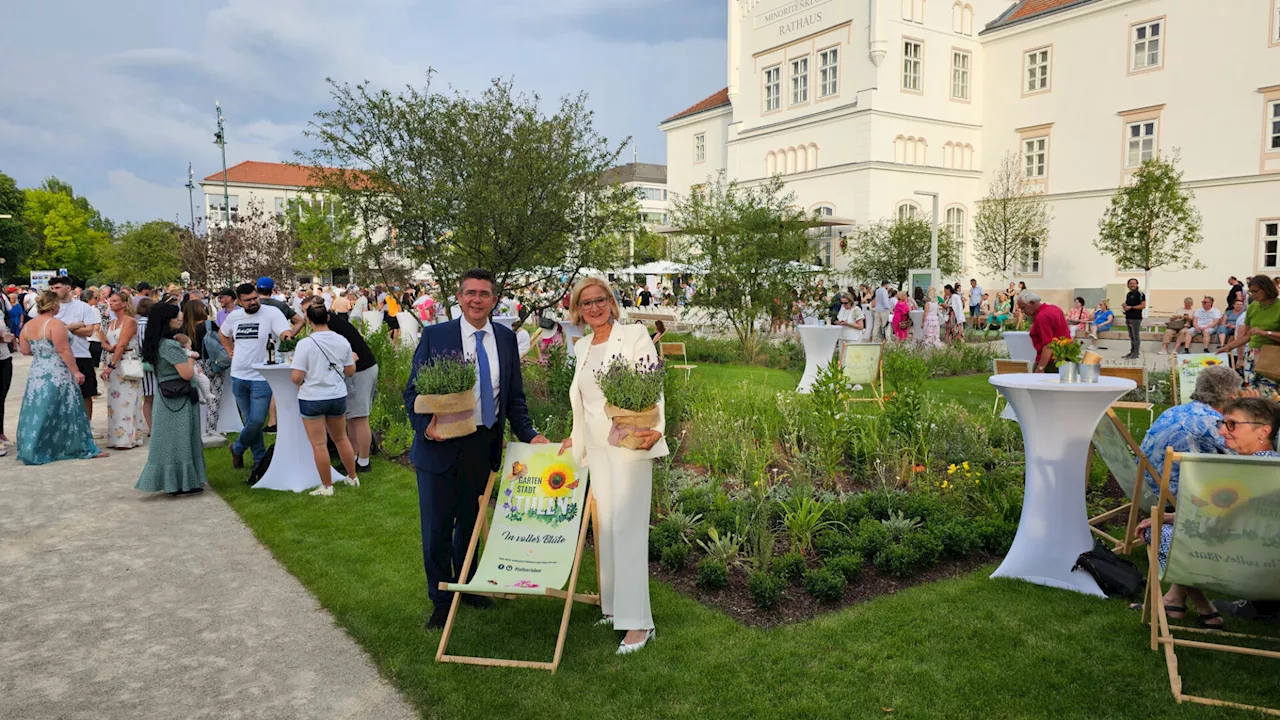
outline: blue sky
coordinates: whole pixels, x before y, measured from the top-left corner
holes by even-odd
[[[0,27],[0,170],[28,187],[53,174],[67,181],[105,213],[116,220],[187,219],[186,168],[192,161],[197,180],[221,169],[218,148],[212,144],[215,99],[221,101],[228,126],[228,165],[247,160],[285,161],[306,142],[301,133],[313,113],[329,106],[325,77],[391,88],[423,84],[429,66],[438,72],[437,82],[478,94],[493,77],[514,77],[517,88],[551,99],[587,91],[599,130],[612,141],[634,136],[641,161],[665,163],[665,141],[657,123],[723,87],[727,0],[359,0],[116,0],[98,3],[43,0],[11,4]]]

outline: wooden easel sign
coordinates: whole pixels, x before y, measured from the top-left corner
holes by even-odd
[[[853,398],[850,402],[877,402],[883,407],[884,390],[882,366],[884,343],[861,343],[842,340],[840,347],[840,362],[845,377],[852,383],[861,385],[873,391],[874,396],[870,398]]]
[[[599,596],[575,593],[589,521],[594,513],[594,501],[588,486],[588,470],[575,466],[570,452],[558,456],[559,444],[532,445],[514,442],[508,444],[500,472],[491,476],[483,496],[477,499],[478,518],[460,575],[465,578],[474,564],[479,537],[485,535],[484,551],[469,584],[441,583],[441,588],[455,593],[436,657],[441,662],[556,670],[562,655],[573,601],[599,605]],[[448,655],[446,651],[463,593],[505,598],[536,596],[564,598],[565,605],[553,660],[549,663]],[[487,505],[496,479],[500,490],[491,527],[486,528]]]

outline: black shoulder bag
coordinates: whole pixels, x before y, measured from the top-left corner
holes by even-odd
[[[1132,599],[1140,599],[1145,582],[1141,573],[1132,562],[1116,555],[1102,539],[1097,538],[1093,549],[1079,556],[1073,570],[1082,569],[1090,574],[1097,582],[1100,588],[1109,597],[1118,597]]]

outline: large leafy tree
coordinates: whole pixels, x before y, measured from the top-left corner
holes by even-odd
[[[106,266],[100,275],[101,279],[132,285],[142,281],[153,283],[165,283],[177,281],[183,269],[181,244],[184,233],[190,233],[187,229],[172,222],[158,220],[141,224],[128,223],[120,228],[120,235],[111,248]]]
[[[974,223],[973,255],[978,264],[1001,279],[1002,283],[1009,281],[1016,266],[1034,250],[1043,248],[1048,236],[1051,213],[1040,192],[1024,180],[1018,154],[1011,152],[1004,157],[994,173],[986,196],[979,204]]]
[[[926,215],[913,218],[901,218],[882,221],[858,228],[854,234],[854,242],[849,244],[847,252],[856,255],[856,262],[850,265],[850,274],[857,279],[875,284],[885,280],[895,284],[905,282],[909,271],[926,265],[931,254],[932,236],[932,219]],[[961,269],[959,242],[944,228],[940,228],[938,236],[938,269],[944,277],[958,274]]]
[[[354,214],[340,201],[331,198],[328,202],[318,198],[294,198],[289,202],[285,217],[281,218],[295,242],[294,260],[297,269],[317,278],[337,268],[346,268],[350,262],[350,254],[356,244],[356,220]]]
[[[1142,269],[1144,273],[1144,292],[1149,292],[1152,270],[1156,268],[1187,269],[1204,267],[1194,256],[1194,247],[1202,241],[1202,223],[1200,214],[1193,204],[1194,194],[1182,187],[1183,172],[1176,168],[1177,150],[1171,160],[1158,156],[1143,162],[1131,179],[1132,183],[1119,187],[1099,223],[1099,233],[1093,244],[1097,250],[1113,257],[1120,268]]]
[[[43,187],[25,190],[24,218],[29,232],[35,239],[35,250],[20,264],[20,272],[25,273],[34,270],[55,270],[66,268],[72,277],[83,280],[94,276],[103,268],[106,255],[110,252],[110,235],[103,229],[106,225],[72,195]]]
[[[790,298],[794,289],[804,284],[812,251],[809,230],[817,224],[816,215],[808,215],[796,206],[794,195],[786,192],[779,176],[750,188],[726,180],[723,172],[684,198],[677,198],[673,207],[673,221],[695,250],[684,257],[671,258],[691,265],[702,279],[691,303],[708,311],[712,316],[726,321],[736,333],[746,358],[755,358],[761,333],[773,304]]]
[[[9,175],[0,173],[0,216],[10,216],[6,218],[0,218],[0,258],[4,258],[4,263],[0,265],[0,279],[15,273],[26,266],[26,260],[35,250],[36,246],[25,220],[26,195]]]
[[[329,194],[338,198],[358,218],[358,252],[371,267],[395,265],[386,258],[391,247],[427,268],[446,287],[452,287],[465,268],[479,266],[490,268],[508,292],[520,292],[536,309],[559,300],[561,280],[573,281],[586,267],[608,268],[617,264],[621,247],[616,239],[636,222],[637,205],[632,190],[599,182],[603,173],[615,164],[626,141],[614,145],[596,132],[585,96],[563,99],[552,114],[544,114],[539,96],[518,94],[510,81],[497,80],[479,97],[433,90],[430,73],[425,88],[409,87],[398,93],[330,81],[335,108],[318,113],[306,132],[318,148],[298,155]],[[542,296],[529,293],[533,288],[548,288]]]

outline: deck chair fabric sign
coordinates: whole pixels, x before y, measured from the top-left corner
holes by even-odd
[[[437,654],[437,661],[524,667],[555,670],[561,658],[572,602],[600,603],[597,595],[575,593],[588,525],[595,509],[589,487],[587,469],[575,466],[571,454],[558,455],[558,444],[533,445],[513,442],[507,444],[504,460],[498,474],[493,475],[477,506],[478,518],[460,577],[466,577],[468,569],[475,563],[479,537],[485,536],[484,548],[473,577],[468,583],[441,583],[441,588],[456,593]],[[553,662],[547,663],[455,656],[445,654],[462,593],[500,597],[541,596],[564,598],[566,602]],[[498,482],[498,496],[491,523],[485,522],[495,478]]]
[[[1142,511],[1149,509],[1157,498],[1147,481],[1148,475],[1153,483],[1159,481],[1159,474],[1113,410],[1109,409],[1096,428],[1091,443],[1129,502],[1089,519],[1091,532],[1113,544],[1112,550],[1126,555],[1134,544],[1139,544],[1131,538]],[[1126,517],[1124,537],[1118,540],[1097,527],[1121,516]]]

